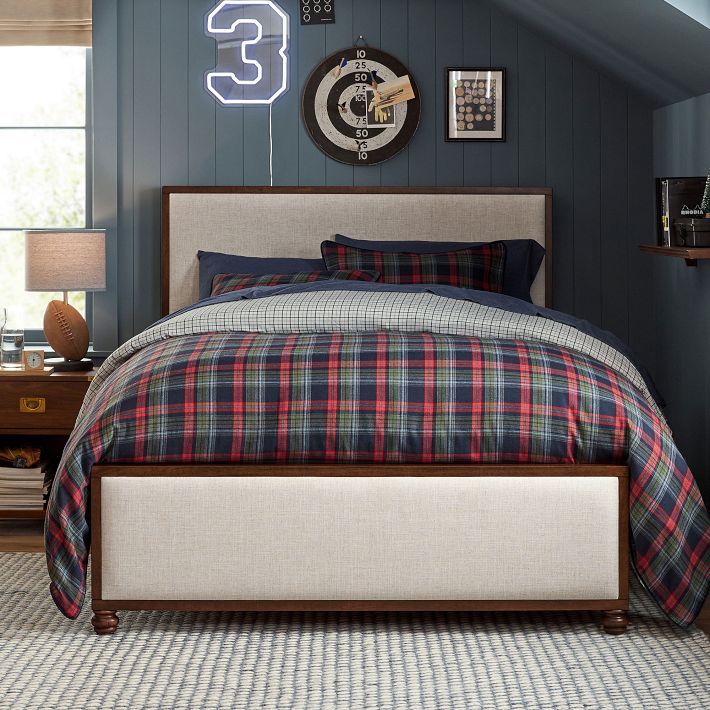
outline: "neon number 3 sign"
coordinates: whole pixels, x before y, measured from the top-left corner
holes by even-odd
[[[217,66],[205,73],[205,88],[221,103],[227,105],[270,105],[288,89],[288,43],[289,17],[273,0],[222,0],[205,17],[205,30],[207,35],[215,39],[218,47]]]

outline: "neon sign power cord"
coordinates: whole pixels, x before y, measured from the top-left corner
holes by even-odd
[[[272,126],[272,106],[273,105],[269,104],[269,162],[270,182],[270,186],[273,187],[273,149]]]

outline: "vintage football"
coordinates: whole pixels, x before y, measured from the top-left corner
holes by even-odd
[[[44,331],[48,342],[55,352],[68,360],[77,361],[82,359],[88,351],[89,339],[89,334],[86,322],[82,316],[74,307],[59,300],[53,300],[48,304],[44,317]]]

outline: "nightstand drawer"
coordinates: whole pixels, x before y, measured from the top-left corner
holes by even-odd
[[[4,382],[0,384],[0,430],[5,429],[46,429],[70,431],[73,427],[89,383],[48,381],[44,382],[28,381],[26,382]]]

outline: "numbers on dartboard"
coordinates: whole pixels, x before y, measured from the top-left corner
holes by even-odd
[[[330,157],[347,164],[365,167],[382,162],[401,150],[410,139],[418,123],[420,108],[415,82],[411,79],[416,99],[396,111],[398,119],[395,123],[394,112],[391,108],[387,117],[368,111],[375,95],[372,84],[390,80],[393,76],[404,76],[409,72],[393,57],[377,49],[366,46],[361,45],[340,50],[331,54],[314,68],[304,88],[302,108],[305,125],[316,145]],[[304,0],[298,0],[302,8]]]

